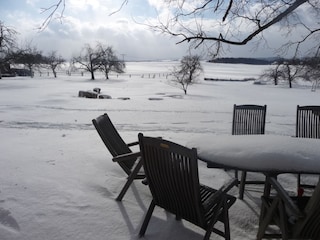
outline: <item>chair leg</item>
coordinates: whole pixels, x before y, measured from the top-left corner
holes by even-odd
[[[298,174],[297,177],[297,191],[298,189],[298,192],[301,187],[301,174]]]
[[[212,226],[208,228],[203,239],[204,240],[209,240],[212,232],[213,224]]]
[[[240,183],[239,190],[239,199],[243,200],[245,187],[246,179],[247,172],[246,171],[242,171]]]
[[[129,176],[128,175],[127,181],[122,189],[120,193],[116,199],[118,201],[122,201],[122,199],[130,186],[136,177],[142,166],[142,162],[140,158],[138,161],[139,161],[137,165],[136,165],[134,169]]]
[[[282,201],[279,201],[279,206],[278,206],[280,218],[280,229],[282,237],[283,240],[287,240],[289,236],[288,235],[288,231],[287,220],[286,216],[285,207]]]
[[[209,240],[210,238],[210,236],[214,228],[214,224],[217,222],[220,215],[216,213],[214,217],[210,222],[208,225],[208,227],[204,237],[203,240]],[[223,208],[224,208],[226,200],[224,196],[217,207],[218,211],[222,208]],[[225,209],[221,209],[223,210]]]
[[[238,180],[237,185],[237,187],[239,182],[238,177],[238,170],[234,170],[235,172],[234,171],[235,176],[235,180],[236,178]]]
[[[230,240],[231,239],[230,234],[230,227],[229,218],[228,207],[226,202],[225,200],[224,207],[224,230],[225,238],[226,240]]]
[[[155,203],[153,199],[152,202],[151,202],[146,215],[144,221],[142,225],[139,233],[139,237],[145,236],[144,235],[145,233],[151,217],[154,209],[155,207]]]

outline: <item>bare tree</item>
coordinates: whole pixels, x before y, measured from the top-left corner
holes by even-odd
[[[314,57],[304,58],[302,62],[305,67],[305,78],[311,80],[311,81],[315,79],[320,79],[320,56],[316,56]]]
[[[180,87],[183,90],[186,95],[187,93],[188,86],[192,84],[196,79],[202,71],[202,67],[200,61],[200,57],[196,55],[190,55],[188,56],[184,56],[180,62],[180,63],[179,67],[174,67],[172,73],[171,71],[172,78],[171,82],[175,85]]]
[[[292,84],[298,79],[310,81],[309,77],[310,77],[308,72],[307,74],[307,67],[305,63],[301,60],[297,59],[293,59],[289,60],[284,60],[280,61],[273,67],[267,70],[266,71],[265,73],[261,75],[262,78],[271,79],[274,83],[277,86],[280,81],[284,82],[288,82],[289,88],[292,88]]]
[[[100,51],[99,47],[94,48],[88,44],[85,44],[85,45],[81,52],[79,56],[73,58],[73,62],[76,66],[76,64],[80,65],[79,69],[82,69],[91,73],[91,79],[94,80],[95,78],[94,73],[101,68],[101,60],[103,56],[103,52]]]
[[[117,56],[116,56],[112,47],[110,46],[105,46],[100,43],[99,43],[97,47],[98,47],[98,50],[101,54],[101,60],[100,69],[104,72],[106,79],[109,79],[109,73],[112,71],[118,73],[123,73],[124,71],[125,65],[124,61],[119,60]]]
[[[2,77],[2,69],[4,69],[7,62],[9,58],[8,57],[10,51],[12,51],[16,43],[15,38],[15,37],[17,33],[14,29],[7,26],[1,21],[0,22],[0,80]]]
[[[27,46],[26,47],[15,52],[11,54],[12,56],[13,62],[17,64],[22,64],[29,70],[31,78],[32,77],[34,76],[34,70],[42,64],[44,63],[44,58],[41,51],[37,49],[37,47],[27,44]]]
[[[284,77],[288,82],[289,86],[289,88],[292,88],[292,84],[296,79],[300,77],[299,73],[300,74],[301,73],[300,68],[301,70],[301,65],[293,64],[291,63],[293,62],[284,62],[280,67],[280,71],[281,71]]]
[[[280,80],[284,78],[282,71],[281,72],[279,68],[282,65],[278,64],[274,67],[272,67],[268,69],[266,69],[260,77],[260,78],[265,79],[271,79],[273,81],[274,85],[278,85],[279,81]]]
[[[61,57],[62,56],[57,56],[57,52],[55,51],[53,51],[49,53],[49,55],[44,57],[45,60],[44,61],[47,66],[51,69],[55,78],[57,77],[57,70],[66,60]]]
[[[312,83],[312,90],[315,91],[319,84],[320,74],[320,56],[318,55],[319,56],[310,57],[303,59],[304,70],[303,73],[303,78],[308,81],[311,81]]]

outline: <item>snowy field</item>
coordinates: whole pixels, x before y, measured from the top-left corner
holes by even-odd
[[[0,240],[111,240],[138,239],[138,233],[151,199],[148,188],[138,181],[134,183],[120,203],[114,200],[125,182],[125,176],[119,166],[111,161],[111,157],[91,123],[92,119],[106,112],[110,117],[124,139],[128,142],[137,140],[137,134],[141,132],[149,136],[161,136],[166,139],[184,144],[191,138],[210,133],[214,139],[231,132],[232,110],[234,104],[267,104],[266,134],[286,135],[291,136],[295,134],[296,105],[320,105],[320,90],[314,92],[310,91],[310,84],[295,86],[291,89],[286,85],[255,84],[251,81],[243,82],[224,82],[204,81],[203,77],[231,79],[258,78],[265,66],[218,64],[203,63],[204,72],[199,81],[188,88],[188,95],[184,95],[182,90],[169,86],[167,76],[170,67],[177,63],[169,62],[146,62],[134,63],[128,62],[126,74],[120,75],[111,74],[111,79],[106,81],[102,75],[96,75],[97,80],[91,81],[88,73],[68,76],[61,72],[56,80],[49,74],[37,75],[33,78],[24,77],[4,78],[0,80],[0,126],[1,136],[0,153]],[[238,199],[230,211],[231,238],[240,240],[255,239],[258,227],[259,199],[262,193],[261,187],[248,186],[243,202]],[[202,239],[204,231],[184,221],[177,222],[173,216],[160,209],[156,208],[144,238],[153,240],[172,239]],[[201,182],[217,188],[233,176],[232,172],[226,172],[222,170],[208,169],[204,163],[199,162],[199,167]],[[78,97],[78,90],[91,90],[97,87],[101,88],[101,94],[111,95],[112,99],[87,99]],[[280,178],[289,191],[295,192],[296,183],[295,176],[288,174]],[[231,194],[238,195],[238,190],[234,187]],[[220,239],[217,235],[212,234],[210,239]]]

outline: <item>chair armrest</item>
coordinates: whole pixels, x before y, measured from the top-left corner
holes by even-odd
[[[232,179],[228,182],[226,183],[221,187],[220,188],[218,191],[220,191],[224,193],[226,193],[233,187],[238,184],[238,179],[234,178]]]
[[[139,144],[139,142],[138,141],[134,141],[136,142],[127,143],[128,148],[129,147],[134,146]]]
[[[113,162],[118,162],[130,160],[134,158],[137,158],[141,156],[141,153],[139,152],[132,152],[134,153],[130,153],[119,155],[113,158],[112,159]]]
[[[238,180],[235,178],[234,178],[232,179],[221,187],[212,195],[207,199],[206,200],[203,204],[204,209],[210,208],[211,205],[214,204],[216,198],[217,200],[222,195],[226,196],[227,192],[234,186],[238,183]],[[236,198],[234,196],[233,201],[234,202]]]

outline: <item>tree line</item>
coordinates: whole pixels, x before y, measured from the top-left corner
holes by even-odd
[[[286,59],[282,58],[257,59],[255,58],[218,58],[210,60],[208,62],[217,63],[229,63],[234,64],[241,63],[245,64],[264,65],[271,65],[271,67],[267,69],[260,75],[260,79],[265,80],[271,82],[275,85],[282,83],[287,83],[290,89],[295,81],[301,80],[314,83],[312,85],[316,85],[320,78],[320,55],[316,55],[312,57]]]
[[[18,47],[16,43],[16,37],[17,33],[13,28],[7,27],[4,23],[0,21],[0,80],[4,74],[15,74],[14,70],[11,70],[10,65],[23,65],[26,70],[23,74],[33,77],[34,71],[40,68],[46,68],[51,70],[55,78],[57,77],[57,70],[67,61],[56,51],[52,51],[47,54],[45,54],[35,46],[29,44],[25,47]],[[91,73],[91,79],[94,80],[96,71],[100,71],[104,72],[105,78],[109,80],[109,73],[113,71],[119,73],[123,73],[125,68],[125,62],[117,57],[115,52],[112,47],[98,42],[94,47],[89,44],[85,44],[79,54],[71,59],[71,64],[77,68]]]
[[[314,57],[308,57],[300,59],[287,59],[279,60],[271,67],[261,74],[261,79],[265,79],[272,82],[275,86],[282,82],[287,82],[289,87],[292,88],[292,84],[299,79],[304,81],[313,82],[313,85],[317,85],[320,78],[320,59],[319,55]]]

